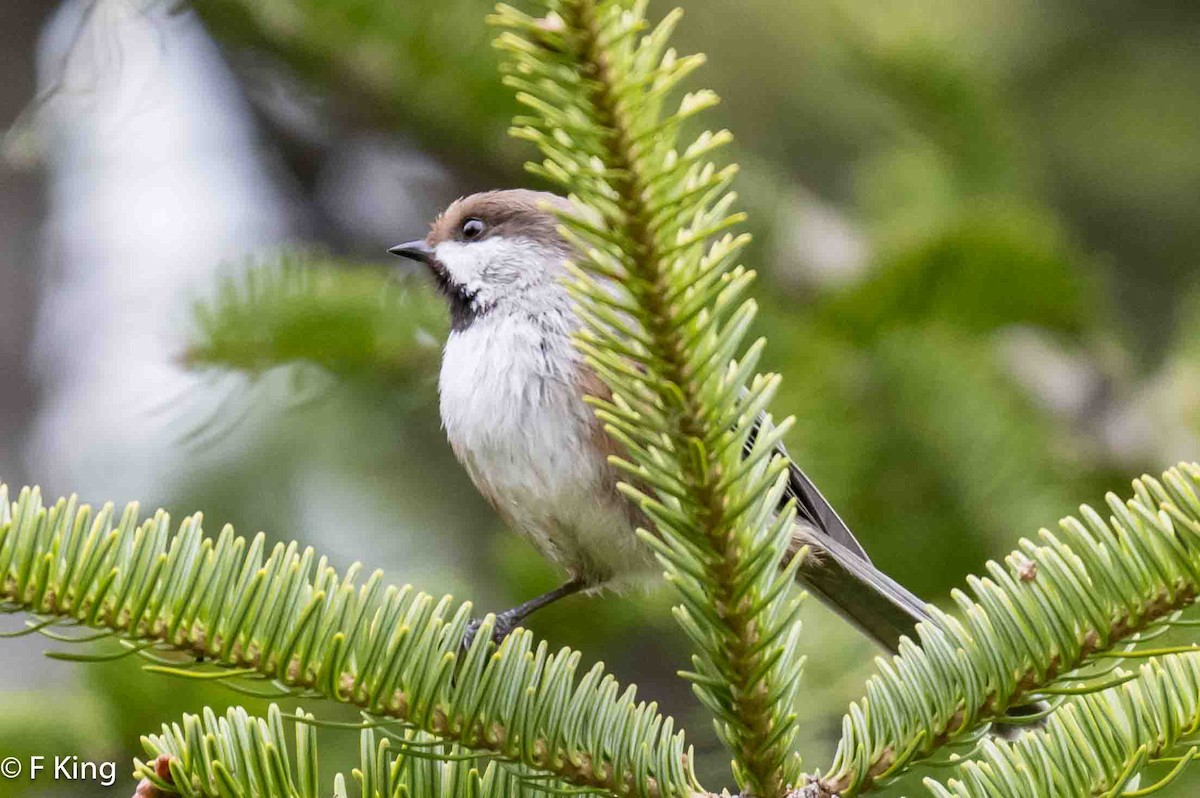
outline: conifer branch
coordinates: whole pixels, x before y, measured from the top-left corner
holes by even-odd
[[[1018,795],[1024,798],[1057,798],[1061,796],[1145,796],[1172,784],[1200,753],[1200,745],[1194,736],[1200,728],[1200,655],[1186,654],[1151,660],[1139,668],[1136,678],[1112,689],[1070,702],[1049,719],[1045,729],[1032,732],[1011,743],[988,739],[983,742],[981,756],[958,767],[957,776],[942,782],[927,778],[925,784],[936,798],[972,798],[990,795]],[[1135,779],[1152,767],[1160,773],[1150,784],[1134,786]]]
[[[172,535],[170,517],[162,510],[142,522],[133,504],[117,519],[110,504],[95,513],[71,497],[45,508],[36,489],[26,489],[10,505],[6,486],[0,485],[0,611],[28,613],[27,631],[64,639],[58,627],[99,629],[120,647],[118,655],[55,655],[85,661],[137,655],[153,663],[147,670],[215,681],[239,690],[246,681],[282,695],[326,698],[358,706],[368,713],[571,784],[618,796],[690,796],[699,791],[682,734],[653,705],[635,701],[635,688],[624,689],[598,665],[577,679],[580,655],[565,648],[554,654],[525,630],[514,632],[497,648],[490,642],[494,617],[488,616],[468,651],[460,651],[472,607],[405,588],[385,587],[379,571],[358,585],[359,565],[340,575],[312,550],[278,543],[267,555],[262,534],[249,541],[226,527],[216,539],[204,537],[199,514],[186,518]]]
[[[1144,644],[1177,622],[1179,612],[1193,604],[1200,593],[1200,464],[1182,464],[1157,479],[1147,476],[1134,482],[1134,498],[1124,502],[1108,494],[1109,519],[1087,506],[1060,522],[1058,534],[1042,529],[1037,542],[1024,539],[1003,565],[989,561],[986,577],[968,579],[974,601],[961,591],[953,593],[963,618],[935,611],[933,620],[918,626],[919,646],[906,640],[898,657],[879,661],[880,672],[867,683],[867,696],[849,708],[834,764],[818,781],[827,795],[856,796],[881,787],[948,744],[971,739],[985,724],[1001,721],[1010,710],[1030,701],[1100,691],[1113,685],[1113,670],[1122,660],[1195,649],[1151,649]],[[1106,744],[1097,736],[1086,738],[1100,748]]]
[[[320,726],[344,727],[349,724],[324,724],[303,711],[287,717],[272,703],[265,718],[252,716],[238,706],[220,717],[207,708],[201,716],[185,715],[180,723],[164,724],[161,733],[144,736],[141,743],[151,759],[135,761],[135,776],[142,779],[137,797],[179,795],[189,798],[215,798],[265,796],[272,798],[324,798],[332,793],[321,783],[318,765],[317,733]],[[527,781],[519,770],[485,757],[477,757],[436,737],[364,719],[360,736],[360,766],[352,774],[361,798],[520,798],[537,789],[552,792],[569,790],[563,782]],[[334,777],[332,796],[346,798],[349,794],[343,774]],[[291,721],[295,727],[289,730],[284,721]]]
[[[580,211],[562,214],[563,231],[580,253],[571,287],[585,325],[579,346],[612,393],[611,400],[594,400],[600,415],[629,458],[613,460],[629,475],[623,489],[654,521],[656,535],[645,534],[684,601],[675,613],[696,647],[693,691],[715,716],[718,733],[733,754],[736,779],[746,795],[774,798],[784,795],[800,774],[792,749],[796,719],[793,706],[800,669],[793,568],[779,569],[789,545],[793,513],[776,514],[786,462],[756,449],[748,459],[755,465],[738,473],[748,432],[779,384],[776,376],[753,376],[762,343],[744,349],[744,339],[756,306],[740,298],[753,276],[733,263],[747,238],[725,232],[744,218],[731,210],[735,195],[727,190],[735,170],[716,168],[707,157],[730,136],[706,133],[677,150],[681,122],[716,102],[710,91],[686,94],[675,111],[663,111],[675,89],[703,60],[701,56],[679,57],[668,45],[678,11],[650,31],[644,17],[646,3],[617,0],[548,0],[539,19],[502,5],[493,21],[505,29],[497,44],[507,54],[506,81],[532,113],[517,120],[514,135],[537,143],[546,159],[530,168],[568,191]]]
[[[197,304],[193,317],[194,335],[183,360],[191,368],[223,368],[255,375],[276,367],[297,362],[310,363],[340,377],[391,387],[410,385],[429,373],[438,356],[437,342],[445,337],[446,316],[426,281],[403,280],[374,267],[333,261],[316,253],[284,252],[268,263],[255,263],[221,279],[211,298]]]

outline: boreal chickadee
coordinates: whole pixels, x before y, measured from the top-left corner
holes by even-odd
[[[560,235],[552,209],[571,207],[562,197],[525,190],[505,190],[476,194],[455,201],[436,220],[425,238],[393,247],[391,253],[425,263],[449,303],[452,323],[441,366],[439,385],[441,418],[452,449],[480,491],[514,531],[526,536],[544,556],[561,567],[569,577],[564,586],[498,615],[496,638],[501,638],[536,609],[572,593],[626,585],[662,571],[635,533],[636,527],[652,528],[640,511],[617,490],[618,474],[607,458],[617,450],[583,396],[606,395],[606,387],[587,366],[571,340],[580,323],[562,280],[575,253]],[[795,498],[799,514],[792,550],[807,544],[816,552],[801,565],[800,577],[815,594],[886,648],[895,651],[901,636],[911,633],[916,622],[927,618],[923,602],[873,566],[861,545],[803,472],[792,463],[786,500]]]

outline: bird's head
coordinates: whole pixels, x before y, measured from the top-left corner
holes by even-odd
[[[474,194],[455,201],[434,221],[427,236],[389,249],[390,253],[426,264],[450,304],[454,327],[459,330],[481,315],[499,309],[517,310],[565,292],[560,283],[565,263],[571,256],[571,247],[557,232],[558,222],[552,210],[570,208],[568,201],[553,194],[524,190],[502,190]]]

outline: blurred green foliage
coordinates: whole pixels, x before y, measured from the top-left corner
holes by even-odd
[[[680,46],[709,54],[705,78],[724,98],[717,117],[739,136],[733,157],[745,167],[739,183],[756,237],[746,262],[764,273],[760,330],[770,338],[766,364],[787,376],[779,408],[799,417],[789,446],[887,570],[934,599],[1014,538],[1072,510],[1075,501],[1124,484],[1123,472],[1166,465],[1185,451],[1156,461],[1153,447],[1111,448],[1104,426],[1114,412],[1141,412],[1136,398],[1172,359],[1177,302],[1159,302],[1193,284],[1194,224],[1187,223],[1179,186],[1197,186],[1200,169],[1177,161],[1188,150],[1200,164],[1200,136],[1184,143],[1170,123],[1160,149],[1156,114],[1142,116],[1138,108],[1192,107],[1200,57],[1179,52],[1180,30],[1200,22],[1181,5],[1162,4],[1153,11],[1124,4],[910,1],[896,3],[687,1]],[[455,171],[464,191],[530,181],[514,169],[527,155],[501,135],[516,108],[500,83],[480,20],[491,0],[393,4],[362,0],[201,0],[195,8],[230,50],[264,53],[334,95],[347,116],[416,141]],[[1016,379],[1003,343],[1012,329],[1029,331],[1093,375],[1095,386],[1075,385],[1082,410],[1064,410],[1046,399],[1057,389]],[[481,558],[502,567],[486,577],[514,599],[550,583],[545,570],[489,519],[496,536]],[[601,618],[637,605],[647,614],[647,632],[666,652],[674,649],[659,606],[633,598],[557,609],[536,622],[547,635],[578,641],[578,611]],[[615,665],[686,719],[671,673],[680,663],[652,663],[627,655],[628,624],[607,622]],[[868,664],[859,669],[809,667],[807,713],[828,715],[828,746],[839,711]],[[822,241],[811,239],[813,212],[836,214],[861,253],[844,274],[822,279]],[[1140,130],[1147,161],[1178,163],[1158,200],[1136,170],[1107,171],[1105,146],[1126,147]],[[815,607],[816,638],[848,653],[871,649]],[[1130,63],[1180,66],[1173,78],[1151,85],[1123,74]],[[1113,219],[1132,206],[1138,234],[1127,240]],[[1168,202],[1158,219],[1142,209]]]
[[[444,0],[440,2],[378,2],[374,0],[268,0],[260,3],[237,0],[202,0],[194,5],[214,34],[223,41],[277,58],[303,78],[346,99],[355,118],[410,135],[424,147],[460,166],[511,177],[520,172],[520,148],[505,134],[515,106],[508,92],[500,91],[488,31],[482,21],[493,5],[485,0]]]
[[[724,97],[716,119],[739,136],[731,156],[745,167],[738,182],[757,239],[744,260],[762,273],[759,330],[770,338],[765,365],[786,375],[777,409],[799,418],[788,447],[887,571],[934,600],[1014,539],[1073,510],[1074,502],[1126,485],[1126,475],[1195,457],[1200,434],[1200,277],[1193,261],[1200,250],[1200,49],[1200,17],[1194,3],[1036,0],[815,0],[686,0],[680,48],[709,53],[704,80]],[[379,504],[403,524],[341,545],[359,558],[395,553],[418,570],[449,559],[462,569],[445,580],[464,586],[483,604],[499,608],[553,584],[553,573],[489,513],[447,452],[430,405],[396,400],[430,395],[437,352],[417,330],[440,334],[440,303],[431,290],[323,255],[251,278],[235,273],[202,317],[191,362],[269,374],[298,359],[322,365],[348,388],[317,409],[279,415],[263,444],[179,501],[245,528],[293,529],[306,491],[288,487],[287,475],[314,464],[355,484],[358,505]],[[503,135],[517,106],[500,84],[483,19],[492,0],[196,0],[194,8],[238,64],[268,62],[323,92],[346,128],[367,128],[416,143],[450,168],[461,191],[532,182],[518,168],[531,151]],[[534,620],[540,634],[570,645],[588,639],[621,678],[636,682],[691,729],[695,704],[675,675],[685,649],[658,595],[570,601]],[[800,742],[807,751],[830,751],[840,714],[870,668],[871,647],[812,603],[806,637],[842,658],[810,657],[803,689],[812,738]],[[215,698],[181,699],[167,688],[149,701],[150,716],[103,715],[131,758],[139,734]],[[1026,364],[1057,352],[1033,382],[1013,370],[1010,346],[1014,329],[1045,345],[1016,352]],[[722,768],[714,740],[696,739],[703,760]],[[1170,794],[1191,795],[1198,783],[1194,774]],[[812,220],[835,218],[837,235]]]
[[[286,253],[268,265],[242,270],[222,280],[213,300],[199,304],[195,315],[196,343],[184,356],[189,367],[218,366],[254,374],[288,362],[309,362],[340,376],[400,388],[430,374],[437,362],[439,343],[448,327],[442,301],[428,282],[405,278],[374,268],[331,263],[329,258],[314,254]]]
[[[819,308],[821,317],[834,331],[864,344],[899,326],[934,324],[950,327],[970,335],[983,335],[1014,324],[1032,324],[1056,333],[1078,337],[1092,326],[1098,306],[1096,293],[1080,266],[1080,258],[1061,241],[1061,235],[1042,218],[1019,207],[994,206],[958,214],[938,230],[912,244],[881,248],[876,266],[870,278],[833,297]]]

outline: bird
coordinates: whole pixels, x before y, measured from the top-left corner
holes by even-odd
[[[506,523],[567,575],[560,587],[495,615],[494,640],[500,641],[535,611],[572,594],[625,588],[654,578],[663,570],[635,530],[653,528],[637,506],[616,488],[621,478],[609,457],[620,450],[583,397],[611,395],[574,345],[573,336],[583,326],[564,282],[568,263],[580,256],[560,233],[556,211],[580,211],[562,196],[525,189],[504,189],[473,194],[454,201],[433,221],[426,236],[391,248],[389,253],[424,264],[449,306],[450,330],[443,352],[438,382],[441,421],[453,452],[481,494]],[[781,444],[777,452],[788,461],[787,486],[781,504],[793,500],[797,513],[788,560],[804,545],[812,552],[800,565],[796,574],[812,593],[888,651],[897,652],[902,636],[912,636],[916,624],[929,618],[925,603],[874,565],[860,542]],[[762,416],[749,433],[749,446],[767,421]],[[468,639],[479,629],[474,621]]]

